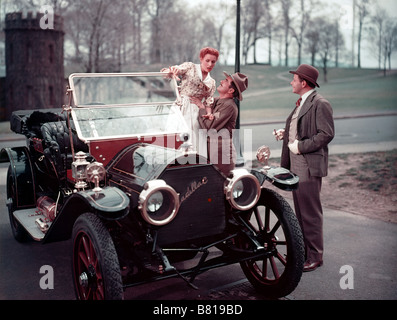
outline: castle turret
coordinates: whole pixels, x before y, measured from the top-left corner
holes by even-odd
[[[16,110],[31,109],[61,108],[64,102],[65,91],[64,68],[64,36],[62,19],[59,15],[48,16],[42,13],[35,15],[29,13],[24,18],[21,12],[7,14],[5,23],[6,63],[6,116],[8,120],[12,112]]]

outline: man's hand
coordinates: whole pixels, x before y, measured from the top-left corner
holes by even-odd
[[[201,116],[206,119],[211,120],[211,121],[215,119],[213,118],[215,118],[213,114],[208,114]]]
[[[293,143],[289,144],[288,145],[289,148],[291,152],[298,155],[299,154],[300,154],[298,147],[298,145],[299,141],[297,140],[296,139]]]
[[[277,129],[279,130],[274,129],[273,134],[273,136],[274,134],[277,141],[282,140],[283,140],[284,136],[284,134],[285,130],[283,129]]]

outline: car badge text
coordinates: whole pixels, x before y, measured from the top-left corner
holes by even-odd
[[[208,178],[206,177],[204,177],[200,180],[202,181],[195,181],[191,182],[190,186],[188,186],[185,192],[181,198],[180,201],[181,204],[187,199],[202,186],[208,183]]]

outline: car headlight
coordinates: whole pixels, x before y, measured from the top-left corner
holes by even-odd
[[[146,183],[143,190],[140,194],[139,199],[139,205],[138,207],[144,220],[150,224],[160,226],[167,224],[173,220],[176,216],[179,208],[179,197],[175,190],[170,186],[166,184],[164,180],[153,180]]]
[[[231,177],[227,179],[225,187],[225,192],[226,198],[229,202],[232,207],[239,210],[248,210],[252,208],[257,202],[259,200],[261,189],[258,179],[253,175],[249,173],[246,169],[236,169],[231,171]]]

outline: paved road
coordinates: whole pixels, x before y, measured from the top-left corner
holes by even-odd
[[[369,299],[397,300],[397,225],[367,218],[336,210],[325,208],[324,219],[325,249],[324,266],[313,272],[304,274],[298,288],[286,298],[291,300],[346,299],[365,300]],[[71,275],[71,264],[70,257],[71,245],[70,241],[44,245],[33,242],[22,244],[16,242],[12,236],[4,203],[6,166],[1,163],[0,168],[0,245],[0,299],[28,299],[49,300],[74,299]],[[198,276],[195,283],[200,289],[196,290],[189,287],[180,279],[172,279],[128,289],[126,293],[126,299],[165,300],[206,299],[257,300],[266,298],[257,294],[244,277],[238,264],[223,268],[215,269]],[[40,281],[46,272],[39,273],[42,265],[50,265],[54,271],[54,289],[41,290]],[[341,289],[340,282],[351,285],[351,289]],[[343,277],[347,276],[347,271],[353,277],[348,281]]]
[[[331,153],[358,152],[390,150],[397,147],[397,115],[393,113],[389,115],[365,117],[343,118],[335,119],[335,127],[336,135],[330,146]],[[240,138],[242,142],[242,152],[246,161],[253,158],[258,147],[265,144],[272,150],[272,157],[280,157],[281,142],[275,140],[272,134],[273,130],[284,127],[284,121],[276,121],[257,123],[241,123]],[[25,139],[23,135],[13,134],[0,134],[0,149],[4,147],[10,147],[18,145],[25,145]]]
[[[396,114],[382,116],[335,119],[335,137],[330,146],[330,153],[358,152],[377,151],[388,150],[397,148],[397,116]],[[266,145],[270,147],[273,157],[280,157],[281,142],[275,140],[272,134],[274,129],[283,128],[284,123],[275,121],[269,124],[267,123],[255,124],[246,124],[242,123],[241,128],[242,153],[244,154],[244,159],[251,159],[259,146]]]

